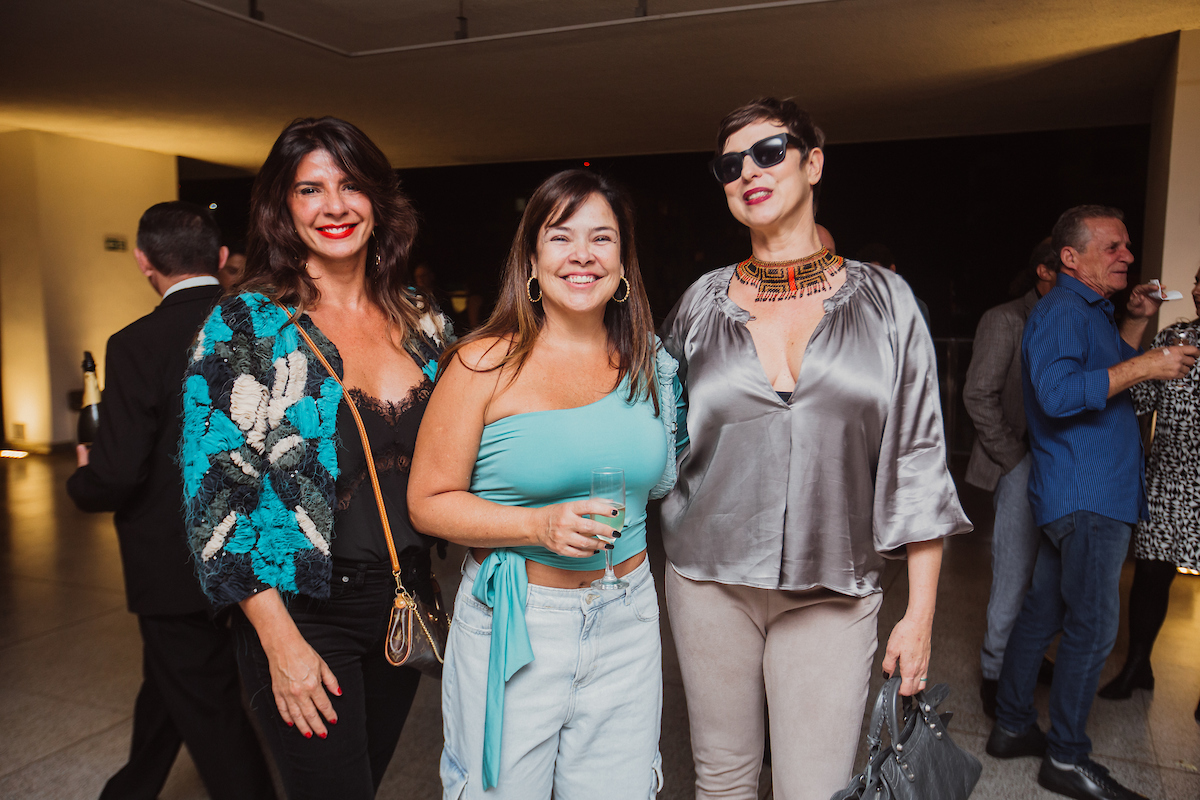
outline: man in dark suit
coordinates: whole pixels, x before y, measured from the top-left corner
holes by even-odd
[[[81,511],[115,511],[129,610],[137,615],[143,642],[143,681],[135,705],[131,751],[128,763],[106,783],[101,800],[157,797],[184,742],[213,800],[264,798],[275,796],[264,757],[244,710],[231,636],[224,625],[215,624],[192,567],[181,514],[182,485],[175,459],[180,432],[181,383],[192,338],[222,292],[215,275],[227,256],[218,228],[208,212],[189,203],[170,202],[152,206],[140,219],[134,255],[139,268],[163,299],[155,310],[112,336],[108,342],[105,390],[96,440],[91,449],[79,446],[79,469],[68,479],[67,491]]]

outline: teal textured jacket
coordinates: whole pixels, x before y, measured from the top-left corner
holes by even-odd
[[[212,311],[195,340],[183,386],[183,414],[179,458],[183,477],[186,531],[202,587],[216,608],[226,607],[267,588],[319,598],[328,597],[332,562],[330,552],[338,475],[336,421],[343,390],[311,351],[294,326],[302,326],[340,377],[343,365],[336,348],[305,315],[289,325],[289,314],[261,294],[246,293],[225,299]],[[452,334],[444,316],[431,307],[405,347],[430,378],[435,377],[439,355]]]

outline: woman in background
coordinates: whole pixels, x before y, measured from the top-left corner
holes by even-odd
[[[1130,388],[1138,415],[1156,412],[1155,432],[1146,469],[1147,493],[1150,518],[1137,524],[1134,537],[1135,571],[1129,598],[1129,648],[1122,672],[1097,692],[1101,698],[1116,700],[1130,698],[1134,689],[1154,689],[1154,678],[1150,662],[1151,651],[1166,616],[1171,585],[1179,568],[1200,572],[1200,402],[1200,370],[1193,368],[1185,378],[1172,381],[1150,380]],[[1152,348],[1168,347],[1191,335],[1190,345],[1200,344],[1200,318],[1193,321],[1177,323],[1157,333]],[[1200,274],[1198,270],[1191,293],[1196,312],[1200,316]],[[1194,715],[1200,723],[1200,704]]]
[[[236,296],[227,298],[212,313],[199,335],[185,385],[182,459],[189,538],[204,589],[216,608],[237,607],[233,621],[241,673],[290,798],[373,798],[396,746],[420,678],[416,669],[391,666],[384,657],[384,637],[396,586],[358,430],[346,403],[357,403],[371,444],[405,586],[430,597],[429,542],[410,527],[406,502],[410,460],[439,354],[448,334],[444,319],[426,298],[409,288],[407,261],[416,231],[416,216],[384,154],[350,123],[328,117],[299,120],[283,130],[256,179],[252,195],[248,263]],[[347,394],[301,335],[305,331],[345,385]]]

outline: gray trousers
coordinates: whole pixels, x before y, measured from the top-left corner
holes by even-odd
[[[879,593],[858,599],[822,589],[799,592],[759,589],[684,578],[668,563],[665,584],[670,620],[681,668],[690,721],[697,800],[712,798],[756,800],[764,746],[764,709],[769,705],[774,795],[775,800],[826,800],[850,780],[877,642],[876,620],[883,596]]]
[[[1028,483],[1031,466],[1031,456],[1028,452],[1018,465],[1000,478],[993,496],[995,517],[992,539],[992,582],[987,612],[987,628],[981,652],[981,671],[984,679],[995,680],[999,678],[1007,642],[1031,583],[1042,534],[1040,528],[1035,524],[1028,494]]]

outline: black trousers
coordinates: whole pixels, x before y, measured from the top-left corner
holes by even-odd
[[[215,625],[204,612],[186,615],[138,616],[143,643],[143,682],[135,703],[131,749],[128,763],[108,781],[101,795],[102,800],[154,800],[164,785],[181,746],[185,743],[212,800],[257,800],[274,797],[271,778],[258,741],[244,709],[232,639],[228,630]]]
[[[1170,587],[1177,573],[1176,565],[1165,561],[1137,559],[1129,599],[1129,653],[1131,659],[1148,659],[1159,632],[1164,622],[1168,610]]]
[[[272,751],[289,800],[369,800],[374,797],[394,752],[417,689],[420,673],[413,668],[392,666],[384,656],[387,616],[395,595],[395,583],[389,566],[335,561],[329,601],[297,596],[289,601],[289,611],[303,637],[327,663],[342,690],[342,696],[328,694],[339,722],[329,727],[327,739],[305,738],[282,720],[274,700],[268,661],[255,630],[242,613],[236,612],[233,626],[238,642],[238,659],[253,709]]]

